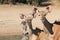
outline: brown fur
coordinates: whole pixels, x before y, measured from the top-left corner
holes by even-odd
[[[60,25],[54,25],[53,28],[54,33],[53,40],[60,40]],[[42,32],[41,32],[37,38],[37,40],[48,40],[46,33]]]
[[[54,35],[53,40],[60,40],[59,37],[60,39],[60,25],[54,25],[53,30],[54,28],[53,32],[54,30]]]
[[[38,37],[37,40],[45,40],[46,38],[46,34],[43,32],[41,32]]]

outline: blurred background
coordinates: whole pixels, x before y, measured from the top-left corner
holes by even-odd
[[[22,4],[20,3],[25,4],[33,5],[40,6],[52,5],[50,4],[55,5],[60,5],[60,0],[0,0],[0,4],[12,4],[16,5],[17,4]]]

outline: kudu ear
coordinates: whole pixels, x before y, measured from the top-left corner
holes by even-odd
[[[46,9],[48,13],[50,13],[52,9],[51,6],[47,6]]]
[[[21,17],[25,18],[25,16],[22,12],[22,14],[19,14],[20,18],[23,18]]]

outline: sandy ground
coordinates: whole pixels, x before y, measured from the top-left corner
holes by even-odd
[[[19,14],[22,13],[26,15],[30,13],[32,13],[32,9],[33,7],[32,6],[24,5],[11,5],[13,6],[7,5],[0,5],[0,35],[20,35],[22,31],[21,27],[19,23]],[[57,9],[57,7],[53,7],[55,11],[56,10],[59,11],[60,10],[59,6]],[[42,10],[44,10],[42,9],[46,7],[37,7]]]
[[[21,33],[21,27],[19,23],[19,14],[24,13],[22,14],[28,15],[26,14],[32,13],[32,9],[33,7],[32,6],[22,5],[11,5],[13,6],[7,5],[0,5],[0,35],[17,35],[15,34],[20,35]]]
[[[32,8],[32,6],[20,5],[22,6],[18,5],[12,5],[10,8],[10,5],[0,5],[0,35],[20,35],[21,33],[21,27],[19,23],[19,14],[21,13],[25,14],[30,13],[30,11]]]

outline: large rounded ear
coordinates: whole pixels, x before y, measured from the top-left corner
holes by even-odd
[[[46,9],[49,14],[51,11],[51,6],[47,6]]]
[[[37,10],[36,6],[34,9],[35,10]]]
[[[23,19],[24,19],[25,15],[23,14],[19,14],[20,18]]]

